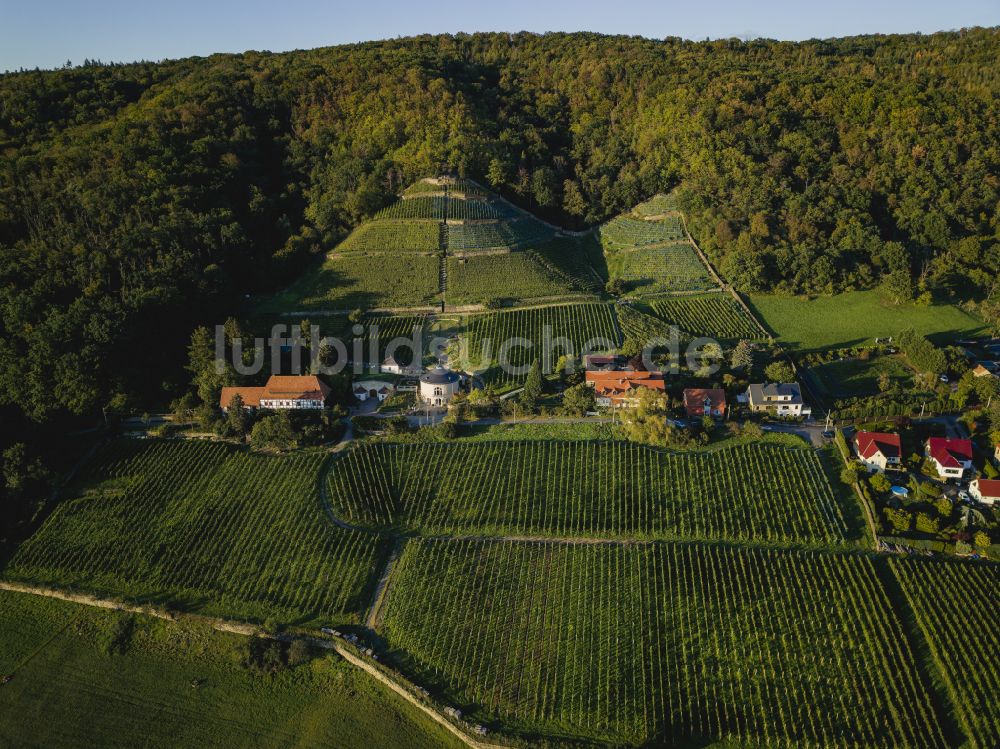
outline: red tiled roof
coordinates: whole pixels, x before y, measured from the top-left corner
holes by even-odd
[[[220,400],[220,408],[226,409],[230,407],[233,398],[237,395],[241,397],[244,407],[248,407],[259,408],[261,398],[265,390],[265,387],[223,387],[221,391]]]
[[[660,392],[666,392],[666,383],[663,373],[655,372],[645,372],[589,370],[586,374],[586,382],[594,386],[596,394],[601,397],[618,397],[626,394],[631,390],[639,388],[645,388]]]
[[[288,376],[273,375],[268,379],[262,399],[305,400],[325,400],[331,389],[315,375]]]
[[[995,498],[1000,497],[1000,480],[979,479],[977,485],[981,496]]]
[[[899,434],[871,432],[857,432],[856,443],[859,456],[865,459],[871,459],[876,453],[880,452],[887,458],[901,458],[901,443]]]
[[[927,447],[929,455],[943,467],[950,468],[960,468],[962,462],[972,461],[972,445],[970,440],[933,437],[928,439]]]
[[[718,388],[688,388],[683,391],[683,403],[686,410],[697,409],[702,409],[706,400],[709,400],[711,409],[724,411],[726,406],[725,390]]]

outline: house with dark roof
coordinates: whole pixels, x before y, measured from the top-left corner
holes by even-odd
[[[292,376],[271,375],[264,387],[223,387],[220,397],[220,407],[224,412],[228,410],[234,397],[239,394],[245,408],[282,410],[287,409],[323,409],[331,388],[314,375]]]
[[[811,408],[805,404],[798,383],[766,383],[762,384],[751,384],[748,389],[745,398],[752,412],[765,413],[782,418],[807,417],[811,415]]]
[[[977,501],[983,504],[992,505],[1000,503],[1000,480],[993,480],[978,478],[970,482],[969,490],[969,494]]]
[[[859,461],[871,472],[891,470],[897,470],[901,468],[902,453],[900,436],[898,434],[860,431],[855,438],[855,446]]]
[[[960,480],[972,467],[973,450],[971,441],[966,439],[956,439],[936,437],[930,437],[925,446],[925,455],[935,467],[942,478],[947,480],[952,479]]]
[[[688,388],[683,391],[683,405],[688,418],[700,418],[707,415],[714,417],[724,417],[726,412],[726,400],[725,391],[720,388]]]

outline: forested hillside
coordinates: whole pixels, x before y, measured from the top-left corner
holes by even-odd
[[[429,36],[282,54],[254,53],[131,65],[94,65],[44,72],[19,72],[0,76],[0,401],[36,420],[164,395],[182,382],[183,343],[196,322],[217,322],[248,294],[276,288],[419,177],[449,171],[476,178],[543,218],[577,229],[606,219],[657,193],[675,189],[690,229],[729,280],[742,289],[814,292],[888,284],[900,295],[987,295],[1000,266],[997,215],[1000,200],[999,31],[979,29],[931,36],[861,37],[803,43],[655,40],[586,34]]]

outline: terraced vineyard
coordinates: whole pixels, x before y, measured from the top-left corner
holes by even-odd
[[[330,500],[340,516],[358,525],[397,525],[427,533],[475,533],[491,535],[539,535],[559,537],[731,539],[762,542],[839,543],[858,534],[849,527],[814,451],[763,444],[740,444],[713,451],[675,453],[622,442],[501,442],[489,443],[374,444],[353,449],[332,463],[327,478]]]
[[[20,547],[2,573],[6,579],[83,589],[133,599],[170,603],[209,614],[251,619],[353,621],[366,603],[370,579],[383,558],[384,543],[367,534],[334,528],[323,514],[315,488],[324,456],[314,453],[280,457],[263,456],[220,443],[122,439],[107,445],[91,463],[71,499],[63,500],[43,526]]]
[[[439,258],[435,256],[412,253],[401,255],[332,255],[319,267],[303,276],[284,291],[268,299],[258,306],[258,313],[338,309],[342,310],[431,305],[439,299]]]
[[[376,213],[374,217],[375,221],[390,219],[399,220],[416,220],[441,221],[445,219],[447,199],[443,196],[418,196],[412,198],[397,200]]]
[[[531,218],[524,218],[516,220],[469,224],[449,224],[447,228],[447,240],[449,252],[464,252],[487,249],[508,248],[543,241],[553,236],[554,232],[543,224]]]
[[[426,221],[379,221],[363,223],[349,235],[337,248],[337,253],[368,252],[393,252],[403,251],[426,252],[438,252],[440,243],[438,223]]]
[[[1000,671],[996,666],[1000,651],[1000,631],[998,619],[1000,568],[996,565],[979,565],[891,559],[892,570],[912,608],[957,709],[959,720],[972,741],[972,746],[981,749],[1000,746],[1000,705],[995,698],[1000,692]]]
[[[386,601],[383,633],[398,660],[422,682],[445,687],[476,721],[497,720],[505,731],[596,739],[602,741],[675,745],[718,740],[740,746],[943,746],[946,742],[911,651],[868,557],[679,544],[615,545],[570,545],[503,542],[410,540],[398,562]]]
[[[764,334],[738,303],[727,294],[716,293],[697,296],[688,296],[658,299],[649,303],[654,312],[665,321],[678,327],[694,336],[708,336],[727,340],[748,339],[761,339]]]
[[[534,358],[540,358],[544,330],[547,325],[552,338],[565,337],[571,341],[578,356],[589,341],[596,351],[611,349],[620,345],[610,304],[585,303],[472,315],[469,316],[464,337],[471,365],[481,367],[483,380],[499,387],[513,387],[522,380]],[[521,338],[533,342],[535,348],[529,349],[518,346],[510,347],[506,359],[513,367],[525,367],[523,374],[504,373],[498,365],[502,345],[514,338]],[[563,353],[560,348],[555,354],[554,361]]]
[[[556,236],[547,241],[540,242],[532,245],[531,251],[536,253],[547,262],[556,267],[579,288],[594,292],[601,291],[605,280],[600,273],[600,269],[603,265],[600,248],[593,240],[592,236],[588,235],[584,237],[568,236]]]
[[[671,195],[658,194],[647,200],[637,205],[633,210],[634,214],[642,217],[663,215],[677,210],[677,206],[676,199]]]
[[[645,294],[686,291],[707,290],[714,287],[715,283],[692,247],[686,242],[664,246],[635,249],[621,252],[607,257],[610,276],[625,281],[633,292]]]
[[[449,198],[447,204],[447,216],[448,220],[476,221],[481,220],[495,220],[516,217],[517,213],[509,204],[498,200],[472,198],[468,199],[461,199]]]
[[[658,221],[636,219],[626,216],[618,216],[597,228],[597,232],[602,245],[610,249],[680,241],[685,239],[683,228],[678,217],[670,217]]]
[[[535,260],[529,253],[517,252],[503,254],[474,256],[448,259],[448,282],[447,299],[450,304],[467,304],[502,298],[525,299],[572,294],[577,291],[568,278],[559,275]]]

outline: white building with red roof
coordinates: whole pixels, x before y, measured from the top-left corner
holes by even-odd
[[[959,439],[932,437],[927,440],[925,451],[925,455],[935,466],[940,476],[945,479],[960,479],[972,468],[973,450],[971,441],[967,439]]]
[[[220,397],[220,409],[227,411],[234,397],[239,394],[245,408],[258,409],[321,409],[325,407],[326,399],[331,391],[330,387],[314,375],[290,376],[272,375],[264,387],[223,387]]]
[[[870,471],[900,470],[902,461],[902,452],[899,434],[861,431],[856,434],[855,445],[859,461]]]
[[[1000,480],[994,480],[978,478],[970,482],[969,491],[970,495],[979,502],[989,505],[994,505],[1000,503]]]
[[[595,401],[598,406],[615,408],[636,406],[642,388],[665,394],[667,388],[664,374],[660,372],[601,370],[588,370],[585,375],[585,382],[595,390]]]

